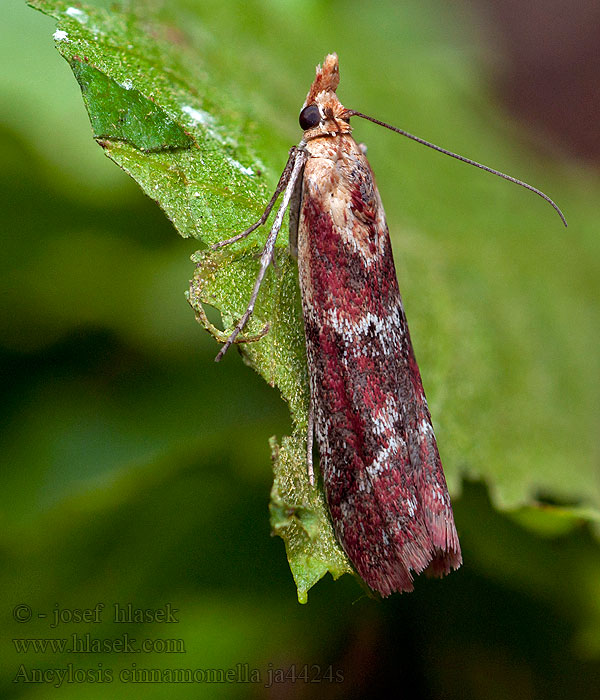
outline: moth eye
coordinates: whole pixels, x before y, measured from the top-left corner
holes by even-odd
[[[316,126],[321,122],[321,115],[318,106],[315,104],[310,104],[302,110],[299,116],[299,122],[302,129],[306,130]]]

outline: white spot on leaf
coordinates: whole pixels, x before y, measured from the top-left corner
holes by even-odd
[[[254,175],[254,171],[252,168],[243,166],[240,162],[230,157],[227,157],[228,162],[230,162],[235,168],[239,170],[244,174],[249,176]]]
[[[73,7],[69,7],[65,10],[65,14],[78,21],[79,23],[84,24],[88,22],[88,17],[86,13],[82,10],[78,8]]]
[[[198,108],[194,108],[188,105],[184,105],[181,110],[189,116],[194,125],[201,125],[210,128],[215,126],[215,120],[213,116],[207,112]]]
[[[236,146],[235,140],[225,135],[220,132],[225,130],[210,113],[198,108],[195,108],[189,105],[183,105],[181,109],[190,119],[193,126],[201,125],[207,132],[210,137],[222,144]]]

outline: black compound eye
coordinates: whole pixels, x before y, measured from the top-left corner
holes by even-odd
[[[302,129],[306,130],[316,126],[321,122],[321,115],[318,106],[315,104],[309,104],[301,112],[299,116],[299,122]]]

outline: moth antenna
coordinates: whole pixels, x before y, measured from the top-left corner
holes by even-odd
[[[406,131],[354,110],[347,110],[346,117],[356,116],[370,121],[393,131],[430,148],[463,162],[474,166],[525,188],[537,194],[551,205],[559,215],[565,227],[567,227],[567,221],[561,210],[555,202],[542,191],[523,181],[468,158],[455,153],[429,142]]]

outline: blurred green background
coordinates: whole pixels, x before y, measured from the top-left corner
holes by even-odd
[[[3,273],[0,311],[3,370],[1,554],[3,697],[153,697],[360,698],[387,692],[417,698],[594,698],[600,686],[600,600],[598,431],[599,253],[597,74],[590,45],[600,22],[592,3],[524,8],[512,3],[379,2],[185,2],[172,3],[192,31],[199,53],[221,60],[220,73],[245,96],[264,133],[254,147],[273,173],[284,164],[288,147],[299,139],[297,116],[317,64],[329,50],[340,54],[342,102],[531,182],[558,200],[570,222],[566,231],[548,205],[517,188],[415,146],[373,125],[355,124],[357,139],[366,141],[387,212],[405,301],[454,501],[465,565],[443,581],[418,580],[415,593],[378,602],[366,598],[352,577],[322,580],[300,607],[280,539],[269,537],[270,436],[289,433],[289,416],[281,399],[232,352],[220,366],[212,362],[218,346],[197,325],[183,295],[194,269],[189,257],[199,243],[181,239],[156,205],[94,144],[77,82],[51,42],[56,22],[13,0],[0,9],[0,129]],[[182,639],[184,653],[64,653],[38,649],[19,653],[12,639],[68,637],[74,632],[102,638]],[[235,669],[238,663],[260,671],[263,683],[135,684],[117,680],[120,670],[138,668]],[[26,683],[16,677],[24,669],[112,669],[114,682]],[[113,624],[112,604],[178,609],[176,624]],[[50,627],[54,609],[94,608],[99,601],[106,606],[101,623]],[[12,616],[17,604],[31,605],[33,620],[19,623]],[[292,678],[306,665],[319,684]],[[287,672],[266,688],[272,668]],[[323,678],[330,666],[343,682]]]

